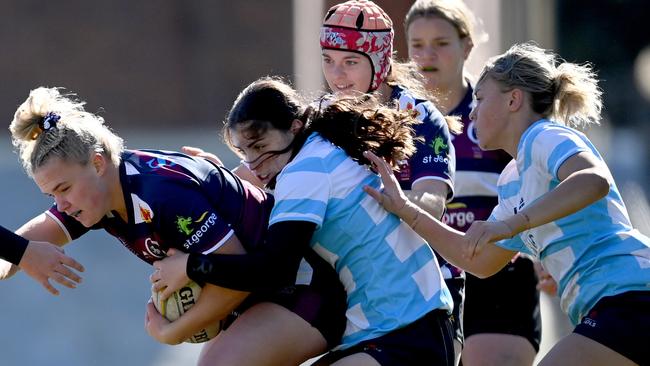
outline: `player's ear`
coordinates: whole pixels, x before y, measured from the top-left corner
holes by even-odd
[[[92,163],[94,168],[98,175],[100,175],[100,176],[104,174],[108,166],[106,157],[102,154],[98,152],[93,152],[92,155]]]
[[[304,123],[302,120],[298,119],[294,119],[292,122],[290,129],[291,133],[292,133],[295,135],[297,135],[304,127]]]

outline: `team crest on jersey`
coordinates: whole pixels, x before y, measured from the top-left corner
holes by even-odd
[[[146,238],[145,241],[145,247],[148,253],[149,254],[157,258],[163,258],[165,255],[165,253],[160,246],[158,242],[150,238]]]
[[[143,223],[151,223],[154,216],[154,213],[150,206],[143,200],[136,195],[132,193],[131,197],[133,205],[133,215],[135,224]]]

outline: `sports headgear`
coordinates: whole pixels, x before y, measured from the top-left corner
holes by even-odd
[[[322,48],[356,52],[364,55],[370,59],[372,68],[372,78],[368,92],[376,90],[386,78],[390,70],[394,35],[391,19],[381,8],[371,1],[367,0],[351,0],[334,6],[326,14],[320,34],[320,43]]]

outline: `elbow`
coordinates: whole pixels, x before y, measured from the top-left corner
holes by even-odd
[[[603,176],[598,176],[596,180],[595,178],[593,186],[598,200],[604,197],[609,193],[610,187],[610,181],[607,177]]]

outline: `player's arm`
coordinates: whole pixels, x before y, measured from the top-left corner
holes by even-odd
[[[28,275],[38,282],[54,295],[59,293],[49,282],[50,278],[67,287],[73,288],[82,280],[72,269],[83,271],[83,266],[70,257],[66,256],[60,246],[68,241],[66,234],[56,222],[45,214],[41,214],[28,222],[17,230],[17,235],[10,232],[2,234],[10,240],[10,246],[18,246],[18,251],[22,250],[20,257],[16,256],[19,252],[14,252],[14,256],[8,261],[0,259],[0,279],[8,278],[14,275],[20,267]]]
[[[412,189],[404,192],[406,196],[409,200],[417,205],[434,217],[440,219],[444,213],[445,205],[449,192],[449,188],[447,183],[441,180],[434,179],[418,180],[412,185]]]
[[[540,197],[514,215],[505,218],[501,221],[491,222],[474,222],[467,232],[471,244],[468,252],[470,257],[479,255],[482,250],[494,246],[487,244],[506,238],[510,238],[526,230],[549,223],[576,212],[606,196],[609,191],[611,177],[604,164],[591,153],[583,151],[571,156],[558,167],[557,177],[560,182],[555,188]]]
[[[176,255],[170,256],[153,264],[158,269],[151,277],[154,290],[165,290],[161,295],[165,298],[186,283],[190,279],[200,283],[210,283],[220,286],[242,291],[251,291],[266,290],[294,284],[297,271],[305,250],[309,248],[310,241],[316,226],[314,223],[301,221],[288,221],[276,223],[270,226],[265,245],[255,252],[250,252],[244,255],[205,255],[197,253]]]
[[[169,322],[161,316],[151,304],[147,304],[147,312],[145,320],[145,326],[149,334],[161,343],[172,344],[178,344],[206,327],[213,325],[224,319],[248,296],[249,292],[234,290],[209,284],[205,284],[197,301],[187,312],[173,322]],[[245,254],[245,250],[236,236],[232,235],[215,253],[225,255]],[[186,276],[184,268],[180,271],[183,275],[179,277],[182,282],[181,287],[189,281]],[[180,258],[186,258],[187,254],[173,251],[171,257]],[[157,267],[156,272],[167,272],[168,268]],[[215,256],[211,254],[207,257]],[[153,274],[151,278],[156,278]]]
[[[426,114],[421,125],[415,130],[424,138],[414,141],[417,152],[409,159],[411,172],[414,179],[410,190],[406,190],[405,193],[409,200],[437,219],[441,219],[444,213],[446,202],[453,197],[453,181],[455,166],[455,152],[446,123],[442,115],[435,113],[426,113],[422,110]]]
[[[421,236],[428,242],[430,246],[450,263],[479,277],[487,277],[505,266],[516,253],[493,245],[486,247],[481,256],[471,258],[466,254],[469,247],[469,242],[465,234],[444,224],[413,203],[408,200],[401,190],[388,164],[382,159],[369,152],[364,155],[371,161],[380,175],[384,184],[384,188],[382,192],[365,185],[364,190],[381,204],[387,210],[397,215],[408,224]]]

